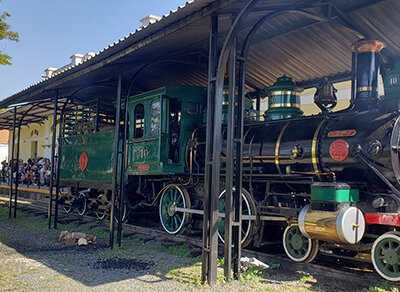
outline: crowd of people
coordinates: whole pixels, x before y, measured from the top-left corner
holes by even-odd
[[[18,173],[18,180],[19,184],[31,185],[36,186],[48,186],[49,184],[51,173],[51,169],[50,160],[45,158],[37,158],[35,159],[28,159],[27,163],[21,159],[18,161],[16,160],[8,162],[6,161],[1,162],[2,165],[1,170],[1,178],[3,183],[9,184],[11,177],[11,168],[13,171],[13,181],[15,184],[17,175]]]

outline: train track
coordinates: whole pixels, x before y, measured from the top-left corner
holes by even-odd
[[[242,249],[242,256],[253,257],[267,263],[278,263],[286,270],[295,272],[302,271],[314,274],[323,274],[324,277],[334,278],[338,280],[348,280],[365,284],[366,281],[376,283],[383,281],[373,270],[372,264],[369,260],[352,258],[324,253],[320,253],[312,263],[294,263],[283,254],[269,254],[259,250]],[[178,243],[186,243],[198,248],[202,248],[202,239],[198,236],[190,236],[190,241],[188,236],[182,235],[171,235],[167,233],[160,228],[155,227],[151,228],[130,224],[123,224],[124,233],[139,234],[161,238]],[[32,199],[19,197],[18,202],[18,209],[32,213],[39,216],[47,216],[48,202],[43,199]],[[77,220],[88,223],[98,219],[88,215],[80,216],[74,213],[66,213],[60,210],[59,215],[59,222],[66,221]],[[9,200],[8,196],[0,195],[0,204],[8,205]],[[100,221],[104,226],[108,226],[108,221]],[[223,245],[219,244],[219,251],[223,251]]]

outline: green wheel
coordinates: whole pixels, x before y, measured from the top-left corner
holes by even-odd
[[[126,203],[123,203],[122,214],[122,223],[126,223],[128,220],[129,219],[127,207]],[[114,219],[117,224],[119,220],[119,217],[118,217],[120,209],[119,208],[118,203],[116,203],[114,214]]]
[[[373,245],[371,252],[371,256],[374,267],[378,274],[385,279],[391,281],[400,281],[400,233],[396,232],[387,232],[376,239]]]
[[[71,212],[73,208],[72,207],[70,203],[65,203],[64,201],[63,208],[64,210],[67,214]],[[70,201],[71,199],[71,197],[67,197],[68,198],[66,200]]]
[[[252,238],[254,226],[254,220],[242,219],[242,230],[241,239],[242,247],[248,246],[251,242],[253,238]],[[256,207],[253,200],[252,200],[251,196],[246,190],[242,188],[242,215],[255,215],[256,211]],[[218,223],[218,236],[221,241],[224,242],[225,218],[219,216]],[[226,197],[226,190],[223,190],[219,196],[218,207],[220,213],[225,213]]]
[[[79,193],[78,197],[79,203],[78,208],[77,206],[77,211],[80,216],[83,216],[85,214],[87,207],[87,201],[86,197],[84,193]]]
[[[103,220],[108,218],[109,214],[107,211],[108,202],[105,194],[100,194],[97,198],[96,202],[98,206],[96,211],[95,212],[96,216],[99,220]]]
[[[316,256],[318,252],[319,245],[317,240],[313,240],[306,237],[302,234],[297,224],[295,224],[287,227],[284,232],[283,237],[283,243],[284,249],[288,257],[292,260],[296,262],[311,262]]]
[[[190,201],[188,193],[182,186],[171,185],[166,187],[162,194],[159,205],[159,213],[160,219],[162,226],[167,233],[172,234],[178,234],[184,231],[186,224],[191,215],[183,211],[178,211],[174,208],[190,208]]]
[[[64,207],[63,208],[66,213],[70,213],[72,211],[72,207],[68,204],[64,204]]]

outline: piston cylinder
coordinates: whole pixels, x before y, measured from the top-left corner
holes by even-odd
[[[300,230],[303,235],[309,238],[338,243],[354,244],[360,241],[365,231],[365,221],[362,213],[357,207],[347,207],[335,212],[319,211],[311,210],[310,205],[306,205],[300,212],[298,220]]]

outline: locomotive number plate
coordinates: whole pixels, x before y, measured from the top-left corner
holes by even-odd
[[[337,137],[348,137],[355,136],[356,134],[356,130],[352,129],[348,129],[350,130],[339,130],[331,131],[328,133],[328,137],[332,137],[330,138]]]
[[[329,152],[331,157],[336,161],[342,161],[346,159],[348,155],[349,151],[349,144],[343,139],[337,139],[330,145]]]
[[[88,157],[86,153],[84,152],[82,152],[79,159],[79,167],[81,171],[82,169],[82,171],[86,169],[88,164]]]

